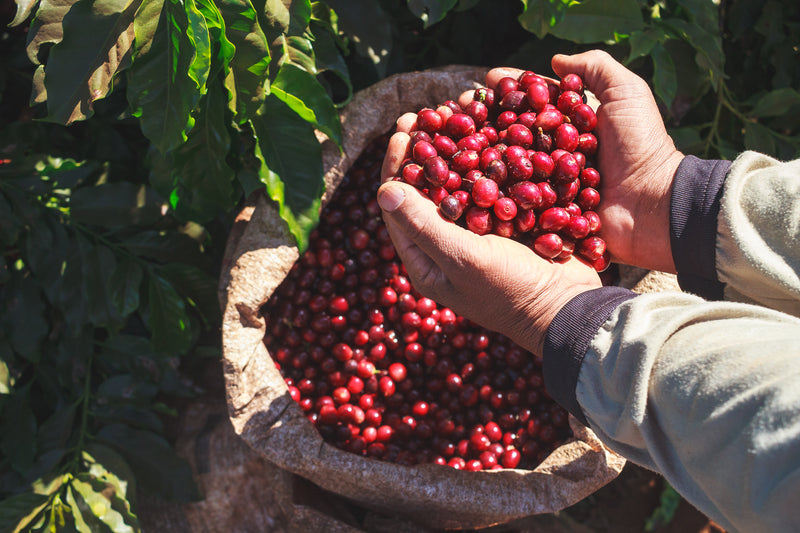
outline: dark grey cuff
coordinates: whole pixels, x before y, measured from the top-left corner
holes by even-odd
[[[592,340],[601,326],[619,305],[636,296],[632,291],[620,287],[606,286],[579,294],[566,304],[559,312],[549,326],[545,337],[543,353],[543,374],[547,393],[558,403],[585,425],[589,425],[576,397],[576,387],[582,362]]]
[[[725,179],[731,165],[731,161],[719,160],[703,160],[693,156],[685,156],[675,173],[671,197],[670,220],[670,242],[679,284],[684,291],[690,292],[710,300],[722,299],[724,285],[717,278],[715,258],[716,250],[717,220],[720,208],[720,200]]]

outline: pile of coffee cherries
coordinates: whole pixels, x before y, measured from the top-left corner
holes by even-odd
[[[506,468],[532,468],[571,435],[566,411],[549,399],[543,385],[540,360],[505,337],[478,326],[414,290],[392,244],[375,198],[388,139],[387,135],[376,140],[348,172],[321,215],[320,225],[312,233],[308,247],[262,310],[267,323],[264,343],[286,382],[290,394],[327,442],[349,452],[406,465],[436,463],[470,471]]]
[[[443,216],[481,235],[491,233],[521,241],[545,258],[560,261],[577,254],[601,273],[610,265],[605,243],[599,235],[601,221],[595,210],[600,202],[599,191],[600,175],[592,161],[599,144],[594,132],[597,122],[594,110],[587,104],[582,78],[570,73],[556,83],[527,70],[516,79],[509,77],[501,78],[495,88],[476,88],[471,102],[464,108],[451,99],[435,109],[426,108],[419,111],[411,136],[409,159],[403,162],[395,179],[408,183],[423,191],[438,207]]]

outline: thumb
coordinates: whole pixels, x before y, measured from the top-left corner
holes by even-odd
[[[584,53],[572,55],[557,54],[552,59],[552,68],[558,76],[563,77],[567,74],[574,73],[581,77],[588,88],[597,96],[601,103],[608,100],[607,91],[621,84],[638,83],[641,79],[606,52],[601,50],[592,50]]]
[[[435,270],[441,271],[444,276],[458,261],[467,258],[469,250],[479,245],[476,241],[478,236],[443,218],[434,203],[413,186],[396,181],[390,181],[380,186],[376,198],[383,211],[383,216],[395,247],[406,265],[407,269],[416,271],[418,276],[428,276]]]

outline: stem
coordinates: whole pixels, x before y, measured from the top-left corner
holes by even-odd
[[[79,439],[74,449],[74,455],[70,464],[70,470],[76,470],[79,468],[86,439],[88,423],[89,406],[90,402],[91,376],[93,357],[91,350],[88,356],[85,379],[83,392],[81,398],[82,405],[81,422],[79,433]]]
[[[711,125],[711,129],[706,140],[703,152],[703,157],[707,158],[709,154],[710,148],[713,140],[717,135],[720,117],[722,108],[726,105],[727,102],[723,93],[724,83],[720,82],[720,87],[717,92],[717,104],[714,116]]]

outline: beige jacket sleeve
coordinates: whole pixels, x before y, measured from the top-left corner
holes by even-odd
[[[658,293],[637,296],[617,288],[605,288],[582,295],[562,309],[548,333],[545,350],[545,379],[555,398],[588,424],[609,447],[639,464],[660,472],[686,499],[730,531],[753,532],[800,531],[800,245],[800,161],[782,163],[750,151],[741,155],[730,167],[687,158],[675,176],[682,199],[673,191],[673,209],[679,211],[681,202],[697,203],[680,222],[673,248],[681,280],[681,265],[698,265],[697,272],[683,272],[693,288],[707,286],[724,301],[714,301],[687,293]],[[704,245],[693,236],[694,228],[711,236]],[[714,272],[703,271],[703,253]],[[575,327],[591,330],[575,336]]]

